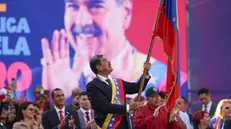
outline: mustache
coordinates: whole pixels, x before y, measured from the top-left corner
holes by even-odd
[[[102,32],[99,27],[95,24],[90,24],[92,25],[79,26],[73,25],[72,28],[72,32],[73,34],[79,36],[77,35],[84,34],[90,34],[94,36],[95,37],[97,37],[101,35],[102,33]]]

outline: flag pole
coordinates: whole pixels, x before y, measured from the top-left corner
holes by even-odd
[[[151,57],[153,47],[155,39],[155,35],[157,26],[159,21],[160,16],[163,10],[163,4],[164,0],[161,0],[160,3],[159,8],[155,22],[154,27],[153,25],[152,37],[150,42],[149,49],[146,60],[146,62],[149,62]],[[143,73],[141,80],[139,89],[137,102],[140,102],[141,94],[143,90],[145,78],[148,73],[148,71],[146,70],[144,70]],[[134,114],[135,116],[135,112],[136,112],[135,110]]]

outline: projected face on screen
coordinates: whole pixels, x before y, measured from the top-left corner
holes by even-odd
[[[73,48],[83,48],[87,47],[89,51],[94,51],[95,53],[99,53],[112,56],[117,54],[122,48],[126,42],[125,31],[128,27],[130,23],[132,6],[130,0],[67,0],[65,4],[65,27],[68,34],[69,39]],[[110,51],[99,49],[100,48],[107,49],[111,49],[113,45],[114,50],[109,52]]]
[[[23,91],[28,100],[34,100],[33,90],[37,86],[43,86],[45,90],[52,90],[57,87],[63,90],[67,98],[70,98],[72,89],[79,87],[84,91],[86,90],[86,84],[95,77],[89,66],[89,59],[96,54],[103,54],[112,63],[113,70],[110,76],[132,82],[136,82],[140,77],[143,72],[143,63],[145,62],[152,33],[152,29],[158,9],[159,0],[50,0],[44,3],[39,1],[35,2],[28,1],[15,4],[7,4],[9,10],[0,17],[0,31],[4,35],[0,37],[0,56],[2,56],[0,63],[0,70],[2,73],[0,76],[0,87],[11,82],[11,78],[17,76],[17,73],[21,73],[18,78],[18,87],[17,92]],[[161,41],[156,40],[150,61],[152,65],[149,73],[152,77],[150,80],[146,89],[150,87],[157,87],[161,90],[165,90],[167,73],[166,59],[162,49]],[[181,83],[182,85],[187,81],[186,49],[185,41],[186,34],[186,30],[181,31],[186,26],[185,17],[185,0],[179,0],[179,11],[180,41],[183,48],[181,63]],[[13,58],[8,58],[9,52],[15,53]],[[22,30],[19,32],[11,32],[14,30]],[[19,16],[21,17],[18,23],[16,22]],[[70,52],[69,48],[75,50]],[[72,102],[67,99],[67,103]],[[30,12],[24,11],[29,9]]]

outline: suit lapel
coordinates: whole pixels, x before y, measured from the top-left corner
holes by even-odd
[[[84,129],[86,127],[85,120],[83,114],[80,109],[77,111],[80,122],[81,129]]]
[[[54,120],[55,125],[54,123],[55,126],[58,122],[59,125],[60,121],[58,115],[58,114],[55,109],[53,109],[51,114],[53,115],[51,115],[53,122]]]
[[[104,82],[97,78],[95,80],[99,89],[101,89],[101,91],[105,94],[106,94],[109,99],[109,101],[111,101],[112,93],[112,87],[108,85]]]

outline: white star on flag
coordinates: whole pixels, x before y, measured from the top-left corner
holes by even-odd
[[[157,81],[158,77],[154,76],[150,79],[150,83],[151,82],[155,85],[157,85]]]

